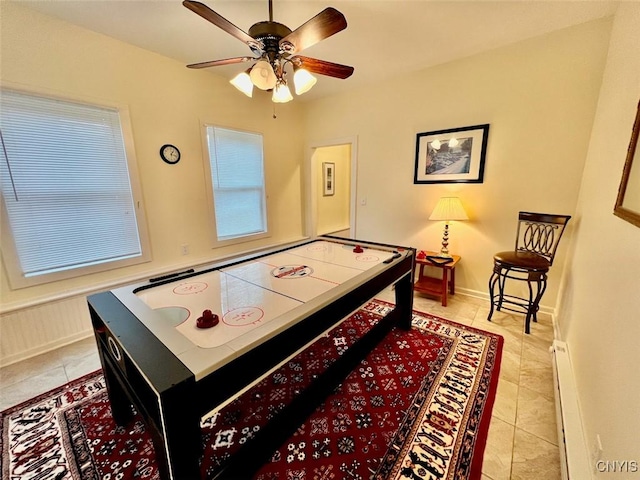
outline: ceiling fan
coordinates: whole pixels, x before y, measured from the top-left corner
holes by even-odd
[[[293,99],[287,84],[285,67],[290,63],[294,72],[294,84],[297,96],[305,93],[317,82],[312,73],[343,79],[348,78],[355,71],[353,67],[299,55],[299,52],[345,29],[347,25],[344,15],[335,9],[328,7],[293,31],[283,24],[273,21],[273,13],[272,0],[269,0],[269,21],[258,22],[250,27],[248,33],[239,28],[204,4],[193,0],[183,0],[184,6],[246,44],[254,56],[243,56],[191,64],[186,67],[197,69],[247,62],[256,62],[253,66],[232,79],[231,83],[248,96],[252,96],[253,86],[266,90],[273,90],[272,100],[277,103],[283,103]]]

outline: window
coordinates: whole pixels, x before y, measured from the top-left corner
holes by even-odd
[[[3,89],[0,104],[2,110],[1,125],[0,171],[1,177],[3,230],[8,229],[10,235],[3,234],[3,254],[12,286],[17,288],[146,261],[146,233],[140,226],[144,225],[134,176],[136,163],[127,154],[119,110],[42,97]]]
[[[205,126],[209,160],[211,188],[213,199],[213,212],[216,243],[229,240],[252,239],[267,233],[266,208],[266,201],[263,160],[263,135],[207,125]]]

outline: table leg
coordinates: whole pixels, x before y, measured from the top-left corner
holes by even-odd
[[[450,294],[453,295],[455,294],[455,267],[450,269],[450,283],[449,281]]]
[[[160,480],[200,480],[199,461],[202,446],[201,442],[200,419],[196,409],[185,407],[194,396],[195,381],[191,379],[177,384],[163,392],[157,400],[158,404],[148,405],[137,401],[140,397],[134,394],[125,377],[120,374],[108,353],[103,350],[104,344],[98,339],[98,350],[102,366],[113,418],[117,425],[125,426],[129,424],[134,416],[133,406],[144,419],[154,447]],[[159,417],[153,413],[157,408],[161,409]]]
[[[399,317],[398,318],[399,326],[408,331],[411,327],[413,307],[413,274],[407,274],[395,284],[395,299]]]
[[[197,480],[201,478],[199,468],[199,459],[202,447],[201,441],[200,418],[195,409],[189,408],[189,402],[193,397],[195,391],[192,385],[179,385],[162,393],[163,432],[157,432],[161,435],[155,438],[156,455],[163,460],[163,470],[168,474],[167,478],[175,480]],[[157,443],[162,446],[161,455],[158,455]]]
[[[446,268],[442,268],[442,285],[441,289],[442,297],[442,306],[447,306],[447,296],[448,284],[447,286],[448,281],[447,276],[448,278],[448,269]]]
[[[125,426],[133,419],[134,414],[129,397],[119,380],[110,360],[105,360],[106,355],[99,347],[99,354],[103,368],[104,377],[113,418],[116,424],[121,426]]]

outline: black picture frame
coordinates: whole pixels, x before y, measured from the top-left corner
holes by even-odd
[[[457,183],[483,183],[485,161],[490,124],[483,124],[435,131],[418,133],[416,137],[416,144],[414,184]]]
[[[323,196],[333,196],[335,193],[335,163],[331,162],[322,162],[323,174]]]

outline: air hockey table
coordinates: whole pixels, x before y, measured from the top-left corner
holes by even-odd
[[[88,303],[114,420],[125,426],[134,416],[132,406],[141,414],[152,437],[160,474],[163,479],[182,480],[200,478],[199,463],[201,452],[201,418],[231,399],[339,323],[385,288],[395,285],[395,308],[334,363],[235,454],[215,478],[249,478],[299,426],[393,326],[409,329],[411,324],[415,249],[332,237],[319,237],[313,240],[157,278],[89,296]],[[199,328],[205,309],[217,316],[215,327]]]

